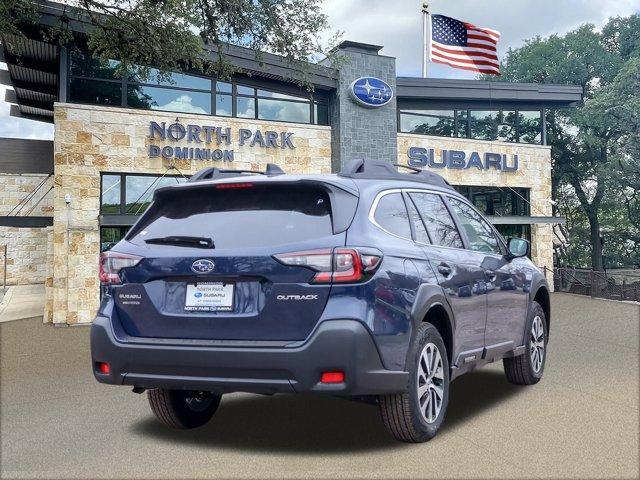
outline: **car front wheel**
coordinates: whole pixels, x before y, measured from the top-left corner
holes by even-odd
[[[152,389],[147,392],[149,403],[152,410],[156,417],[164,424],[169,427],[176,429],[189,429],[199,427],[207,423],[212,417],[220,404],[221,396],[209,392],[197,391],[190,391],[159,389]]]

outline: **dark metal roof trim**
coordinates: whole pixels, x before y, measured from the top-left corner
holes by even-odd
[[[27,107],[21,107],[18,105],[10,105],[10,111],[9,116],[16,118],[22,118],[37,121],[48,123],[53,123],[53,111],[44,111],[40,113],[31,113],[34,109]]]
[[[0,226],[6,227],[25,228],[41,228],[51,226],[53,225],[53,217],[49,216],[0,216]]]
[[[526,103],[538,105],[573,106],[582,102],[583,90],[579,85],[540,84],[522,83],[495,82],[472,80],[438,79],[405,77],[397,77],[397,95],[399,102],[413,100],[498,102]]]
[[[36,174],[49,174],[53,173],[54,167],[54,148],[53,141],[49,140],[41,140],[10,138],[0,138],[0,173],[15,174],[23,174],[27,173]]]

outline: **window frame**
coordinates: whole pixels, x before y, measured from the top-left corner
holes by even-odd
[[[386,233],[400,239],[408,240],[420,246],[430,246],[461,251],[467,251],[480,254],[502,256],[507,253],[506,241],[489,220],[481,213],[464,197],[460,193],[456,194],[428,188],[401,187],[382,190],[377,193],[369,209],[368,220],[375,226]],[[463,244],[463,248],[436,245],[432,243],[426,244],[415,239],[414,225],[411,220],[409,210],[406,204],[407,200],[413,202],[409,195],[411,192],[434,194],[439,196],[452,219]],[[449,198],[453,198],[467,205],[479,214],[481,219],[488,224],[493,235],[497,239],[500,254],[489,252],[480,252],[469,248],[470,243],[457,215],[450,204]],[[375,213],[381,198],[391,193],[401,193],[404,202],[411,234],[411,238],[403,237],[387,230],[376,221],[375,217]],[[420,219],[425,227],[429,241],[432,242],[430,235],[421,215]],[[419,214],[420,212],[414,202],[414,206]]]
[[[489,107],[483,108],[479,107],[469,108],[427,108],[421,110],[454,112],[454,125],[453,136],[443,136],[432,134],[425,134],[406,131],[402,129],[402,115],[422,116],[428,118],[434,117],[431,115],[416,113],[421,109],[413,108],[398,108],[397,112],[397,123],[398,133],[406,133],[420,135],[435,136],[441,138],[461,138],[474,139],[484,141],[500,141],[506,143],[522,143],[526,145],[545,145],[544,124],[544,108],[524,108],[520,109],[515,106],[496,109]],[[493,114],[508,112],[515,112],[515,120],[513,124],[505,123],[504,124],[513,126],[516,140],[515,141],[501,140],[491,140],[479,139],[472,136],[472,128],[471,127],[473,122],[471,113],[479,111],[491,112]],[[520,112],[538,112],[540,121],[539,125],[540,143],[521,142]],[[462,122],[460,117],[463,112],[466,117]]]
[[[81,75],[72,74],[73,52],[69,53],[66,65],[66,89],[68,102],[78,104],[86,104],[79,101],[73,100],[70,95],[71,83],[74,79],[114,83],[119,84],[121,91],[120,102],[112,105],[94,104],[109,107],[129,108],[146,111],[163,112],[175,114],[181,114],[211,116],[217,116],[216,107],[216,97],[219,95],[231,97],[232,112],[230,116],[221,116],[225,118],[244,118],[263,121],[288,123],[300,125],[311,125],[330,126],[330,115],[327,113],[327,124],[319,124],[315,116],[315,105],[325,106],[329,111],[329,104],[328,99],[318,97],[312,94],[306,96],[281,89],[275,89],[270,86],[259,85],[259,82],[245,82],[234,79],[226,81],[204,75],[197,72],[171,72],[178,74],[202,78],[209,81],[209,89],[202,89],[153,83],[148,80],[144,82],[131,80],[128,73],[123,74],[120,78],[107,79]],[[210,97],[210,113],[196,113],[157,109],[147,109],[128,105],[128,90],[130,86],[151,87],[169,90],[200,93],[207,93]],[[309,108],[309,122],[299,122],[287,120],[268,120],[259,118],[258,99],[266,99],[303,104],[307,104]],[[252,98],[254,103],[254,117],[237,117],[237,98]],[[288,98],[275,98],[263,95],[258,95],[258,90],[263,90],[272,93],[299,97],[299,100]],[[218,91],[217,82],[231,84],[231,92]],[[237,92],[239,86],[253,89],[252,95]],[[76,48],[84,54],[91,54],[85,50]]]

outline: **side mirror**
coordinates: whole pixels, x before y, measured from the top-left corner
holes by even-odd
[[[507,250],[508,248],[508,254],[507,256],[509,260],[514,258],[523,257],[527,255],[529,251],[530,244],[527,240],[520,238],[516,237],[512,237],[508,239]]]

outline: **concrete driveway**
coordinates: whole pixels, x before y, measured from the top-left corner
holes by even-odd
[[[0,434],[1,438],[1,477],[93,478],[154,477],[176,478],[217,477],[281,478],[285,477],[366,478],[470,478],[560,478],[639,478],[639,334],[640,306],[561,294],[553,295],[553,313],[548,363],[543,381],[535,387],[516,387],[505,382],[501,362],[457,379],[452,386],[451,401],[445,425],[434,441],[417,445],[398,444],[387,435],[379,421],[377,407],[333,398],[282,396],[266,397],[241,394],[225,396],[213,422],[195,431],[176,432],[163,428],[152,418],[145,396],[133,394],[125,387],[109,387],[94,382],[89,366],[88,327],[54,328],[30,319],[0,324],[1,350]]]

